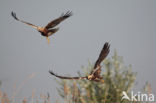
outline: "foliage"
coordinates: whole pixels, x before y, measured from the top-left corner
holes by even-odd
[[[35,95],[34,91],[33,90],[31,97],[30,96],[26,98],[25,96],[24,100],[23,98],[21,103],[50,103],[51,101],[50,102],[50,97],[49,93],[45,94],[41,93],[39,96],[39,97]],[[9,98],[7,94],[4,92],[3,93],[0,89],[0,103],[17,103],[19,102],[15,102],[13,99],[15,98]],[[55,103],[57,103],[56,101]]]
[[[116,52],[115,51],[114,56],[111,57],[113,58],[109,58],[103,61],[102,66],[102,75],[104,78],[105,82],[103,83],[99,83],[86,80],[60,80],[60,79],[56,81],[61,85],[59,86],[61,87],[57,88],[60,95],[63,98],[64,102],[65,103],[132,103],[126,100],[121,102],[122,92],[122,91],[126,91],[128,94],[129,96],[129,93],[133,86],[135,82],[136,77],[136,73],[134,72],[132,72],[131,66],[125,66],[123,61],[122,57],[118,56]],[[36,96],[34,91],[33,91],[31,96],[28,97],[23,99],[22,103],[30,103],[28,102],[35,103],[50,103],[50,97],[49,93],[45,94],[40,93],[42,94]],[[15,98],[15,96],[12,96],[12,98],[9,98],[5,92],[1,91],[1,88],[0,91],[0,103],[16,103]],[[86,67],[82,67],[83,73],[78,72],[78,75],[81,76],[88,75],[92,69],[94,65],[92,65],[89,61],[89,65]],[[151,86],[147,81],[146,84],[141,91],[151,93]],[[30,79],[34,76],[32,74],[25,80]],[[135,103],[142,103],[140,102],[132,102]],[[57,100],[55,103],[59,103]],[[24,83],[26,82],[24,79]]]
[[[58,84],[60,84],[60,88],[58,88],[59,95],[63,98],[65,102],[70,103],[121,103],[122,91],[124,91],[129,94],[130,91],[132,87],[135,82],[136,76],[137,73],[133,72],[132,73],[131,65],[125,67],[122,57],[118,56],[116,52],[115,52],[113,57],[111,58],[106,59],[103,61],[102,68],[102,75],[104,78],[105,82],[103,83],[99,83],[86,80],[57,80]],[[82,67],[84,74],[81,74],[79,71],[78,74],[80,76],[88,75],[93,67],[93,64],[92,66],[90,62],[87,68],[83,67],[83,69]],[[122,101],[122,103],[128,103],[129,101],[125,100],[127,101]],[[135,102],[138,103],[140,102]]]

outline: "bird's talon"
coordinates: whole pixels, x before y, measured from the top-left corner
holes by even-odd
[[[47,37],[48,44],[50,44],[50,39]]]

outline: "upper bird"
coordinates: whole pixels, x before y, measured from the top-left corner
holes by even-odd
[[[37,26],[30,23],[24,21],[16,17],[16,13],[12,11],[11,14],[14,18],[16,20],[26,24],[33,27],[34,28],[38,30],[41,34],[41,35],[46,37],[48,41],[49,44],[50,42],[50,41],[48,37],[52,35],[59,30],[58,26],[57,28],[53,28],[62,22],[64,20],[71,16],[72,16],[72,12],[70,11],[69,11],[64,14],[64,13],[59,17],[57,19],[53,20],[50,22],[44,27]]]
[[[95,63],[94,67],[91,73],[88,75],[84,77],[69,77],[61,76],[56,74],[52,71],[49,71],[49,73],[59,78],[64,79],[86,79],[91,81],[102,82],[103,83],[104,82],[103,77],[99,74],[101,74],[101,65],[100,65],[102,61],[106,58],[110,50],[109,49],[110,46],[108,42],[106,42],[103,47],[99,56],[96,62]]]

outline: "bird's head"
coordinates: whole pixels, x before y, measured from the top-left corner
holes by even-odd
[[[92,80],[93,76],[94,75],[88,75],[87,78],[88,80]]]

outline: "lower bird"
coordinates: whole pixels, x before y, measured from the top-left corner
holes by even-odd
[[[11,14],[14,18],[16,20],[26,24],[38,30],[41,34],[41,35],[46,37],[49,45],[50,41],[50,39],[48,37],[52,35],[58,31],[59,30],[58,26],[57,28],[53,28],[62,22],[64,20],[71,16],[72,16],[72,12],[70,11],[66,12],[64,15],[64,12],[61,16],[54,20],[50,22],[44,27],[37,26],[32,24],[19,19],[19,18],[16,17],[16,13],[15,12],[11,12]]]
[[[103,49],[102,49],[100,54],[97,60],[91,73],[90,74],[90,75],[83,77],[70,77],[60,76],[56,74],[52,71],[49,71],[50,74],[55,76],[61,79],[75,79],[79,80],[80,79],[86,79],[92,81],[98,82],[102,82],[103,83],[104,82],[103,77],[99,74],[101,74],[101,65],[100,67],[101,62],[105,59],[109,52],[110,51],[109,48],[110,47],[109,43],[106,42],[103,47]]]

